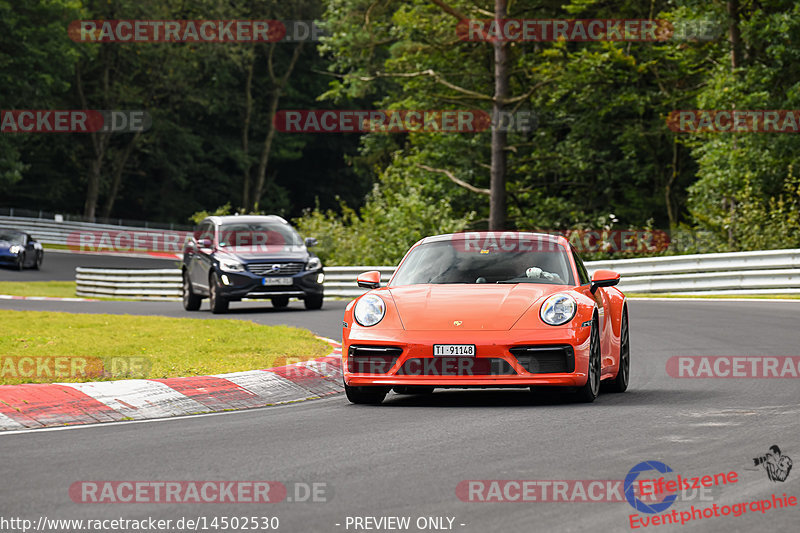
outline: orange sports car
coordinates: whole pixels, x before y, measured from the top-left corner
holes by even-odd
[[[380,287],[379,271],[364,272],[357,277],[358,286],[371,289],[346,306],[343,325],[343,365],[346,396],[352,403],[381,403],[390,389],[401,394],[430,393],[436,388],[495,387],[570,387],[581,401],[593,402],[602,388],[621,393],[628,388],[630,361],[629,322],[625,295],[615,287],[621,276],[610,270],[597,270],[591,278],[574,248],[564,237],[522,232],[468,232],[423,238],[408,251],[386,287]]]

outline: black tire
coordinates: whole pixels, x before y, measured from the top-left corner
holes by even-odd
[[[395,386],[392,390],[397,394],[409,395],[412,394],[428,394],[433,393],[435,387],[427,386]]]
[[[188,311],[198,311],[201,305],[202,298],[193,292],[192,286],[188,275],[185,271],[183,274],[183,287],[182,300],[184,309]]]
[[[289,298],[290,297],[286,296],[271,298],[271,302],[274,309],[282,309],[287,307],[289,303]]]
[[[223,314],[227,312],[229,305],[229,300],[220,294],[219,277],[216,273],[211,273],[209,280],[209,300],[211,312],[214,314]]]
[[[21,252],[18,256],[17,263],[16,261],[15,268],[16,270],[21,271],[25,268],[25,262],[26,258],[25,256],[25,252]]]
[[[630,348],[629,323],[627,313],[627,308],[624,308],[622,318],[620,336],[620,360],[618,373],[614,380],[609,382],[604,389],[610,392],[618,393],[625,392],[629,386],[630,366]]]
[[[601,362],[599,325],[596,318],[592,322],[590,337],[590,353],[586,384],[578,389],[576,393],[576,399],[581,402],[586,403],[591,403],[596,399],[599,393],[600,385]]]
[[[304,299],[305,308],[309,310],[317,310],[322,308],[323,302],[323,294],[317,295],[306,295]]]
[[[344,386],[347,399],[354,404],[362,404],[379,405],[384,399],[388,392],[388,388],[384,387],[372,387],[368,386],[364,387],[349,386],[345,384]]]
[[[40,269],[43,262],[43,251],[38,251],[36,259],[32,267],[33,269],[38,270]]]

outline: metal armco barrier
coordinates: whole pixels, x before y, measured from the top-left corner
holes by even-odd
[[[180,242],[180,233],[178,229],[118,225],[68,221],[56,221],[52,219],[43,219],[23,217],[0,216],[0,227],[11,228],[29,233],[38,241],[45,244],[68,245],[68,235],[80,232],[116,232],[125,231],[138,234],[175,234]]]
[[[76,295],[87,297],[113,297],[142,300],[159,300],[180,298],[182,294],[182,278],[180,269],[107,269],[76,267]]]
[[[659,257],[590,262],[585,264],[590,272],[600,269],[612,269],[622,274],[620,289],[632,293],[709,294],[800,294],[800,249]],[[128,270],[76,268],[77,292],[78,296],[100,296],[139,299],[153,299],[178,298],[181,294],[181,274],[179,269],[145,270]],[[357,287],[355,279],[359,273],[371,270],[379,270],[384,284],[390,279],[396,267],[390,266],[327,266],[325,270],[325,296],[354,298],[367,291]]]

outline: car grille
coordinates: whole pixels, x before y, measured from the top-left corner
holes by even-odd
[[[246,265],[247,270],[256,275],[263,276],[277,276],[294,275],[298,273],[303,269],[304,263],[298,262],[283,263],[281,262],[260,262],[256,263],[250,263]],[[278,267],[277,271],[272,270],[274,266]]]
[[[402,348],[398,347],[384,346],[350,346],[348,353],[348,357],[347,366],[348,372],[359,373],[385,374],[390,370],[402,353]]]
[[[511,354],[515,357],[521,366],[528,372],[534,374],[559,373],[574,372],[575,364],[573,347],[569,345],[557,345],[555,346],[517,346],[510,349]]]
[[[433,358],[416,358],[408,359],[398,371],[397,375],[424,376],[469,376],[492,375],[516,375],[516,373],[508,362],[500,358],[441,357]]]

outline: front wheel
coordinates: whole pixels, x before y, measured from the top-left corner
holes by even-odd
[[[600,345],[599,326],[596,319],[592,321],[590,337],[590,352],[586,384],[579,389],[576,394],[578,401],[586,403],[591,403],[596,399],[599,393],[600,384],[601,362],[601,352]]]
[[[24,252],[23,252],[18,255],[17,263],[16,261],[15,267],[18,271],[22,271],[24,269],[25,265],[26,257]]]
[[[212,314],[221,314],[227,312],[228,308],[229,302],[224,296],[220,294],[219,276],[215,273],[211,274],[209,282],[209,301]]]
[[[322,308],[323,302],[323,294],[317,295],[306,295],[304,299],[305,308],[311,310],[317,310]]]
[[[625,309],[621,320],[620,343],[619,370],[615,379],[608,384],[607,391],[612,392],[620,393],[626,391],[629,383],[630,363],[630,349],[629,326],[628,322],[627,309]]]
[[[40,251],[37,255],[36,259],[33,266],[33,269],[38,270],[40,269],[43,261],[43,252]]]
[[[383,401],[388,392],[387,387],[378,387],[362,386],[364,387],[350,386],[345,384],[344,387],[347,399],[354,404],[363,404],[378,405]]]
[[[201,305],[202,298],[194,293],[192,287],[191,282],[189,279],[188,273],[184,272],[183,277],[183,285],[182,300],[184,309],[188,311],[197,311]]]

